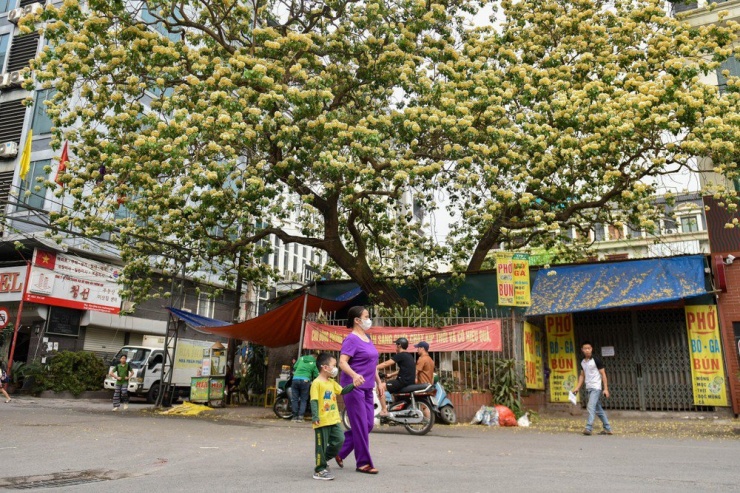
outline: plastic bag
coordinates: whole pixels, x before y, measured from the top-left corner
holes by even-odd
[[[568,398],[570,402],[574,405],[577,405],[577,398],[575,394],[571,391],[569,391],[568,394]]]
[[[518,426],[523,427],[530,427],[529,412],[527,412],[517,420],[517,422]]]
[[[476,413],[470,424],[482,424],[488,426],[496,426],[499,424],[498,419],[498,412],[496,408],[486,406],[482,406]]]
[[[505,406],[501,405],[496,405],[495,407],[498,412],[498,420],[500,426],[517,426],[517,421],[515,416],[512,410]]]
[[[477,424],[481,423],[483,419],[483,415],[485,411],[486,406],[482,406],[476,413],[470,423],[471,424]]]
[[[495,408],[491,407],[485,407],[481,424],[489,426],[498,426],[498,412]]]

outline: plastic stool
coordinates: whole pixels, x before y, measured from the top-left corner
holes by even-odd
[[[268,387],[266,390],[264,403],[264,407],[272,407],[276,399],[276,393],[277,391],[275,387]]]

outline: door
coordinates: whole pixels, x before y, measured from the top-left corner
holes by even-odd
[[[614,312],[593,312],[573,314],[577,347],[585,340],[590,340],[594,346],[594,354],[604,361],[611,397],[604,400],[604,407],[610,409],[665,411],[706,410],[694,406],[691,379],[690,361],[683,309],[648,309]],[[614,357],[601,357],[604,346],[614,347]]]

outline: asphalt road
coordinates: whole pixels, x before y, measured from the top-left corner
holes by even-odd
[[[358,492],[403,491],[407,492],[574,491],[646,491],[657,492],[736,491],[740,490],[740,438],[659,438],[632,433],[585,437],[571,430],[489,428],[481,426],[437,426],[425,437],[410,436],[401,428],[384,428],[371,434],[371,451],[380,475],[372,476],[355,472],[353,456],[346,459],[343,471],[334,466],[335,481],[312,481],[313,433],[309,423],[295,423],[255,417],[235,418],[233,412],[212,417],[176,417],[155,415],[144,404],[133,404],[128,412],[112,413],[108,402],[35,399],[26,398],[0,405],[0,488],[39,486],[64,491],[144,492],[149,491],[256,491],[299,492],[354,491]],[[620,423],[612,419],[616,430]]]

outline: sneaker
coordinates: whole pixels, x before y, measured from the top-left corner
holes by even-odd
[[[603,430],[598,433],[600,435],[613,435],[613,432],[610,430]]]
[[[295,422],[303,422],[303,419],[299,418],[293,418],[292,421]]]
[[[592,435],[592,431],[587,429],[585,429],[584,428],[583,435],[590,436]]]
[[[124,404],[123,407],[124,412],[126,410],[128,410],[128,406],[129,408],[128,404]]]
[[[313,479],[320,480],[333,480],[334,476],[327,470],[321,470],[323,471],[315,472],[313,475]]]
[[[118,407],[114,407],[112,410],[113,412],[114,410],[114,412],[119,410],[119,409]]]

